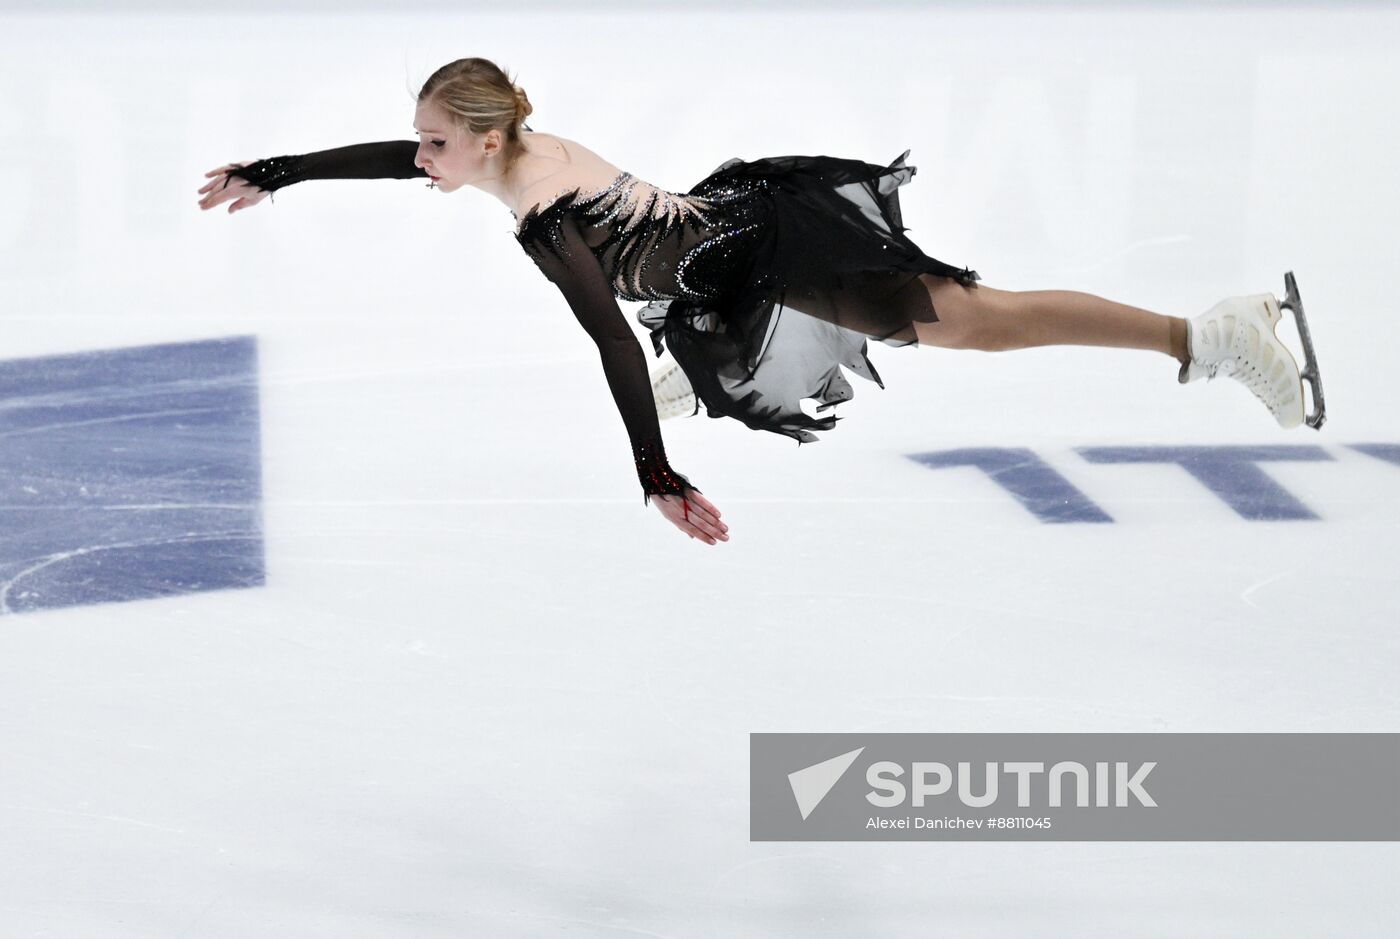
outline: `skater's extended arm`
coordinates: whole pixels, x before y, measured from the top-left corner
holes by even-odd
[[[414,165],[419,142],[408,140],[390,141],[358,144],[309,153],[268,158],[229,171],[229,175],[242,178],[264,190],[270,192],[301,181],[316,179],[362,179],[391,178],[402,179],[428,176],[426,170]]]
[[[644,351],[618,305],[606,276],[584,241],[574,218],[566,212],[540,220],[520,236],[520,243],[548,279],[558,287],[578,320],[598,348],[600,360],[617,408],[627,430],[646,504],[654,494],[667,518],[693,536],[714,544],[715,539],[727,540],[718,510],[682,475],[673,470],[667,461]]]
[[[651,494],[682,494],[693,487],[667,464],[644,352],[619,306],[602,269],[586,245],[574,219],[568,213],[544,220],[522,236],[521,245],[549,280],[559,288],[579,322],[598,348],[601,363],[616,405],[631,440],[645,502]]]
[[[335,179],[422,178],[428,175],[426,170],[414,165],[419,143],[408,139],[352,145],[309,153],[278,156],[243,164],[231,164],[206,173],[210,177],[219,177],[201,188],[201,207],[206,209],[230,198],[237,198],[245,204],[231,206],[230,211],[256,204],[267,194],[298,182],[316,179]]]

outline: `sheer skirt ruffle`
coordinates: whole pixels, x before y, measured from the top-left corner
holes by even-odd
[[[869,338],[899,347],[918,342],[913,324],[938,320],[921,274],[949,277],[968,287],[980,279],[978,273],[930,258],[904,234],[897,190],[917,172],[905,163],[907,150],[886,167],[828,156],[790,156],[728,161],[690,190],[694,196],[741,183],[763,203],[761,235],[745,242],[752,261],[746,278],[721,300],[656,300],[639,311],[638,320],[649,330],[657,356],[669,347],[711,417],[733,417],[750,427],[791,436],[800,443],[818,440],[814,432],[832,429],[839,417],[821,414],[855,394],[842,368],[884,387],[867,354]],[[804,412],[800,401],[814,398],[819,417]]]

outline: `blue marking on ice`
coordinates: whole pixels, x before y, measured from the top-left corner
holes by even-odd
[[[1223,500],[1242,517],[1252,520],[1316,520],[1318,516],[1261,469],[1256,463],[1272,461],[1328,461],[1334,458],[1320,447],[1309,445],[1263,445],[1259,446],[1156,446],[1079,448],[1077,452],[1091,463],[1176,463]]]
[[[1071,482],[1031,450],[1024,448],[963,448],[952,450],[910,454],[909,458],[931,468],[973,466],[978,468],[1015,498],[1041,521],[1048,523],[1111,523],[1112,518]]]
[[[0,613],[140,599],[264,584],[256,343],[253,337],[228,338],[0,362]]]
[[[1371,443],[1373,444],[1352,444],[1350,448],[1384,461],[1400,466],[1400,444]]]

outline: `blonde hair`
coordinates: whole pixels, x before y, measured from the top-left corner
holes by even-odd
[[[418,103],[428,102],[447,111],[455,124],[479,135],[494,129],[503,130],[508,161],[513,161],[521,151],[520,130],[524,121],[533,111],[527,95],[497,64],[485,58],[472,57],[455,60],[441,67],[426,80],[417,96]]]

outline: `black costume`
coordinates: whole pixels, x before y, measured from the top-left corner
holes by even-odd
[[[924,254],[903,232],[897,189],[915,175],[906,151],[887,167],[828,156],[788,156],[726,162],[684,194],[668,193],[624,171],[596,192],[573,190],[533,208],[519,222],[516,240],[560,291],[598,348],[609,386],[628,432],[644,494],[681,494],[695,487],[667,464],[644,354],[615,299],[650,302],[638,314],[659,357],[667,344],[711,417],[734,417],[754,429],[781,433],[807,443],[834,426],[837,416],[811,417],[800,408],[800,399],[813,397],[820,412],[854,395],[839,366],[884,386],[866,354],[868,337],[901,347],[917,341],[912,323],[937,321],[921,272],[950,277],[967,286],[980,279],[976,272],[947,265]],[[306,179],[427,177],[415,164],[417,141],[390,141],[266,159],[228,172],[269,192]]]

